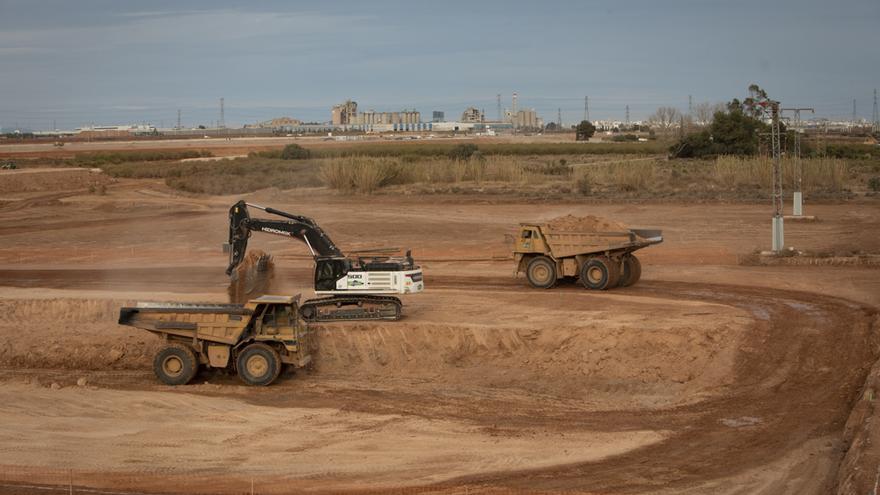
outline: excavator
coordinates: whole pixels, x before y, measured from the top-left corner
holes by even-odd
[[[251,232],[263,232],[297,239],[305,243],[315,260],[314,287],[316,295],[325,296],[304,301],[300,305],[300,315],[307,322],[318,322],[352,320],[398,320],[401,316],[402,304],[400,299],[388,294],[404,294],[421,292],[425,289],[421,269],[414,261],[409,250],[404,256],[383,255],[389,250],[362,251],[355,257],[347,257],[313,219],[246,202],[242,200],[233,205],[229,211],[229,233],[228,244],[223,247],[229,251],[230,261],[226,271],[230,276],[244,258]],[[248,208],[257,209],[280,218],[251,218]],[[366,256],[370,253],[381,253]]]

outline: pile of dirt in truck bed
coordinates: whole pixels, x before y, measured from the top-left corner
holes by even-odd
[[[241,304],[245,303],[249,300],[270,293],[274,279],[274,263],[272,256],[260,250],[252,250],[247,254],[242,262],[238,265],[230,276],[230,282],[227,290],[230,302]]]
[[[569,214],[569,215],[558,217],[551,220],[546,223],[547,227],[552,231],[591,232],[613,232],[628,231],[629,229],[626,225],[603,218],[592,215],[581,217],[574,216]]]

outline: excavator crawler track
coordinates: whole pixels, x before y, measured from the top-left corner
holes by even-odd
[[[365,320],[400,320],[402,304],[398,298],[391,296],[351,295],[349,296],[332,296],[307,300],[300,304],[300,315],[306,322],[319,322]]]

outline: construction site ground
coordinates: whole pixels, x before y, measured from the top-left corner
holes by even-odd
[[[163,387],[152,374],[150,361],[160,341],[145,331],[115,325],[119,306],[139,300],[226,302],[227,208],[240,198],[183,196],[154,180],[119,180],[99,194],[57,185],[39,192],[3,192],[0,207],[0,493],[43,493],[47,485],[136,493],[244,493],[254,484],[256,493],[384,493],[392,488],[415,493],[502,493],[507,492],[793,494],[855,493],[876,480],[879,430],[870,428],[876,392],[866,380],[879,355],[880,270],[856,266],[746,266],[743,257],[770,244],[770,204],[529,203],[492,197],[344,196],[323,190],[263,191],[245,196],[246,200],[315,218],[344,251],[389,246],[410,247],[425,272],[426,292],[404,298],[404,319],[396,322],[319,324],[315,369],[288,374],[270,388],[244,387],[234,376],[204,372],[188,387]],[[566,214],[602,216],[635,227],[663,228],[665,243],[639,252],[644,266],[642,282],[633,287],[605,292],[587,291],[574,282],[539,291],[514,277],[509,244],[519,222],[540,222]],[[865,201],[806,205],[819,222],[786,225],[786,244],[815,251],[880,251],[880,204]],[[273,254],[277,268],[273,291],[311,296],[311,260],[304,245],[281,237],[253,236],[250,246]]]

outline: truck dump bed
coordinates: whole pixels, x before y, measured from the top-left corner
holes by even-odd
[[[202,340],[232,345],[236,343],[250,321],[254,310],[238,304],[191,304],[169,303],[139,303],[134,307],[123,307],[120,311],[119,324],[137,327],[155,333],[176,335],[190,338],[194,336]]]
[[[569,230],[555,230],[548,226],[541,226],[541,231],[553,256],[558,259],[584,254],[608,251],[624,250],[629,252],[662,242],[662,234],[661,230],[641,229],[620,231],[598,232],[593,231],[581,232]]]

